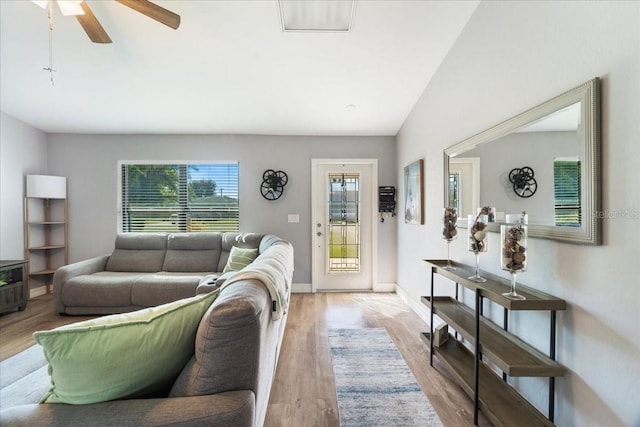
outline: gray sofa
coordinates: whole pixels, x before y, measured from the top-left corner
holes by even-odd
[[[200,321],[195,339],[194,355],[176,379],[171,388],[160,395],[146,398],[128,399],[82,405],[72,405],[56,403],[38,403],[50,385],[46,361],[39,346],[34,346],[0,364],[0,425],[5,426],[230,426],[261,426],[264,420],[287,316],[285,303],[277,317],[273,310],[275,306],[273,295],[261,280],[244,275],[242,279],[229,278],[217,298]],[[125,311],[174,296],[163,286],[171,276],[161,272],[142,274],[144,278],[156,274],[162,278],[160,292],[143,301],[133,300],[127,304],[113,298],[101,306],[96,299],[83,306],[76,302],[84,299],[65,298],[65,287],[70,286],[66,291],[81,286],[71,281],[70,270],[80,269],[89,276],[96,267],[88,267],[95,261],[65,267],[66,271],[57,275],[57,311],[79,313],[84,307]],[[245,236],[244,243],[258,239],[260,254],[253,264],[263,264],[275,259],[283,280],[288,282],[285,287],[288,299],[293,265],[293,249],[289,243],[274,236],[243,235],[229,235],[227,241],[233,240],[237,243]],[[189,296],[195,294],[200,281],[220,272],[204,271],[187,286]],[[133,289],[137,283],[147,284],[136,275],[124,285]],[[124,249],[130,240],[119,236],[116,249]],[[187,253],[173,254],[189,263]],[[222,262],[225,250],[221,248],[218,263]],[[87,281],[86,286],[97,286],[95,282]],[[225,236],[220,236],[224,249]],[[202,249],[215,253],[216,249]],[[112,276],[123,278],[125,274]],[[109,261],[100,261],[105,266]]]
[[[205,289],[208,282],[221,276],[233,246],[244,248],[258,248],[261,255],[272,245],[280,240],[274,236],[250,233],[197,232],[193,233],[133,233],[119,234],[116,238],[114,251],[110,254],[75,263],[59,268],[54,275],[53,284],[54,306],[57,313],[75,315],[123,313],[157,305],[196,295],[199,285]]]

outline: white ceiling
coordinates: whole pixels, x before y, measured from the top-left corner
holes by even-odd
[[[351,33],[282,33],[277,0],[242,0],[154,1],[181,16],[181,26],[173,30],[113,1],[86,0],[113,41],[106,45],[92,44],[74,17],[64,16],[54,7],[53,57],[55,86],[50,86],[48,73],[42,69],[48,66],[48,29],[46,11],[27,0],[1,0],[0,5],[0,107],[2,111],[46,132],[97,133],[185,133],[316,135],[395,135],[480,1],[358,0]]]

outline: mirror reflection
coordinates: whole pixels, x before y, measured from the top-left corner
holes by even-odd
[[[497,223],[504,221],[505,214],[526,211],[529,215],[530,235],[587,244],[598,244],[600,237],[598,217],[594,214],[599,210],[598,154],[599,148],[598,80],[594,79],[564,94],[471,138],[445,150],[445,205],[456,208],[461,218],[475,213],[479,206],[493,206]],[[490,229],[497,232],[497,224]]]

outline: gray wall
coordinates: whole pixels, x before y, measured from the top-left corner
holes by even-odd
[[[23,199],[24,195],[25,180],[24,176],[28,174],[47,174],[47,143],[46,134],[37,130],[7,114],[0,112],[0,251],[0,259],[24,259]]]
[[[528,271],[518,276],[520,282],[567,300],[568,309],[558,315],[558,357],[568,373],[557,381],[556,424],[564,426],[640,426],[640,334],[640,281],[638,273],[640,224],[640,192],[637,188],[640,159],[640,102],[640,2],[593,2],[579,1],[557,2],[505,2],[485,1],[480,4],[398,134],[398,183],[404,165],[416,158],[425,156],[426,224],[422,227],[406,226],[400,217],[398,224],[398,285],[412,305],[419,308],[419,296],[426,293],[429,272],[422,258],[445,258],[447,249],[440,236],[443,199],[443,171],[442,152],[446,148],[597,76],[603,78],[602,128],[604,245],[591,247],[534,239],[529,240]],[[535,312],[517,313],[511,312],[509,328],[543,351],[548,351],[548,314]],[[525,378],[514,382],[540,409],[547,406],[547,380]],[[481,255],[480,267],[506,276],[499,268],[499,234],[489,233],[489,253]],[[471,264],[475,259],[466,249],[466,238],[459,238],[451,244],[452,258]],[[446,279],[437,282],[437,292],[453,292],[453,285]],[[502,324],[502,310],[487,310],[498,324]]]
[[[311,158],[379,158],[379,185],[396,185],[395,137],[322,137],[219,135],[97,135],[49,134],[49,173],[68,177],[69,229],[70,262],[109,252],[113,249],[114,237],[117,230],[117,161],[122,160],[209,160],[240,161],[240,229],[244,232],[259,232],[276,234],[292,242],[295,249],[294,283],[311,284]],[[396,228],[394,219],[378,224],[378,283],[395,283]],[[266,201],[258,192],[265,169],[284,170],[290,178],[283,196],[275,202]],[[287,214],[300,214],[300,223],[290,225],[287,221]]]
[[[554,159],[561,157],[581,157],[578,137],[576,132],[530,132],[528,133],[513,133],[463,154],[464,157],[480,157],[480,206],[494,206],[498,212],[517,213],[525,211],[529,214],[529,224],[555,225],[554,200]],[[509,172],[514,168],[521,168],[526,166],[532,168],[537,184],[536,193],[529,198],[520,198],[514,193],[512,184],[509,180]]]

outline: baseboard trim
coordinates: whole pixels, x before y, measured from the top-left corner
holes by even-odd
[[[311,293],[312,291],[312,286],[309,282],[309,284],[305,283],[293,283],[292,286],[291,292],[294,293]]]
[[[397,287],[396,283],[376,283],[373,288],[373,292],[381,292],[392,293],[396,291],[396,287]]]
[[[379,283],[374,286],[373,290],[363,291],[353,291],[356,292],[370,292],[391,293],[395,292],[396,288],[396,283]],[[312,284],[308,283],[293,283],[291,291],[293,293],[313,293]],[[339,290],[335,290],[335,292],[346,292]],[[321,292],[327,292],[325,289]],[[329,292],[334,292],[333,290]]]
[[[408,293],[398,285],[395,289],[397,295],[428,325],[430,324],[430,312],[428,308],[423,304],[419,301],[415,301],[414,299],[410,298]]]
[[[32,299],[47,294],[47,291],[46,286],[43,286],[31,289],[30,290],[29,295],[29,299]]]

